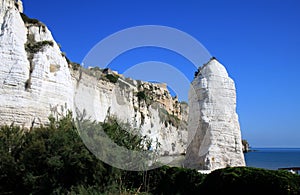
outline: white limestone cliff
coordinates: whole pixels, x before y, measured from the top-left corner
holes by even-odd
[[[73,96],[72,79],[69,70],[68,65],[65,59],[61,54],[60,49],[54,41],[50,31],[42,23],[34,24],[24,24],[19,12],[13,1],[9,1],[1,0],[0,24],[1,28],[0,41],[1,42],[0,49],[0,106],[1,110],[0,119],[1,123],[10,123],[21,124],[27,126],[34,121],[37,123],[45,123],[50,110],[50,106],[61,105],[73,105]],[[52,41],[53,46],[45,44],[40,50],[34,53],[30,53],[24,49],[29,41],[35,44],[45,41]],[[52,72],[54,66],[58,69]]]
[[[191,142],[192,143],[188,146],[185,163],[187,167],[195,168],[203,170],[213,170],[221,168],[236,166],[245,166],[244,155],[243,156],[241,134],[238,118],[236,111],[236,91],[234,81],[229,77],[225,67],[214,58],[201,68],[200,69],[192,84],[189,94],[190,113],[189,115],[188,126]]]
[[[188,136],[187,125],[189,130],[189,138],[191,142],[188,148],[186,162],[186,167],[211,170],[228,166],[245,166],[241,142],[241,135],[236,110],[236,98],[234,82],[228,76],[226,69],[217,61],[213,60],[201,68],[192,85],[189,96],[189,106],[179,103],[177,99],[172,97],[164,84],[156,84],[133,80],[111,72],[105,74],[103,70],[78,68],[73,69],[64,56],[48,28],[39,21],[20,16],[20,6],[13,0],[0,0],[0,118],[0,125],[13,123],[27,127],[48,123],[49,114],[63,115],[67,110],[71,110],[75,116],[78,112],[86,112],[89,118],[103,122],[107,116],[115,116],[121,120],[129,123],[133,127],[139,128],[142,134],[150,137],[153,141],[153,147],[160,143],[160,154],[171,155],[185,154],[188,143]],[[110,82],[107,78],[108,74],[119,77],[117,82]]]
[[[187,117],[187,108],[176,109],[180,104],[173,99],[167,91],[167,88],[163,88],[160,84],[149,83],[140,81],[138,82],[129,78],[119,78],[115,84],[105,80],[98,79],[83,72],[82,73],[80,81],[76,80],[74,88],[75,89],[74,100],[75,104],[74,107],[81,111],[85,110],[86,114],[93,120],[104,121],[108,115],[115,116],[119,119],[130,124],[133,127],[139,128],[142,135],[146,135],[153,140],[153,148],[157,147],[157,143],[161,144],[160,149],[160,155],[172,155],[185,153],[187,140],[187,125],[186,120],[180,120],[181,117]],[[147,96],[153,99],[138,99],[138,92],[147,94]],[[178,111],[177,115],[170,114],[168,109]],[[79,78],[79,72],[73,72],[73,78]],[[172,104],[171,108],[162,103]],[[99,76],[101,77],[105,77],[105,73]]]
[[[148,135],[153,141],[153,148],[158,141],[161,145],[159,153],[170,155],[184,153],[186,148],[187,134],[186,121],[176,120],[187,117],[181,115],[187,112],[180,109],[180,105],[176,99],[172,98],[167,90],[166,86],[144,82],[139,83],[133,80],[120,77],[117,83],[110,82],[105,78],[106,74],[85,69],[73,70],[53,38],[48,28],[42,23],[36,20],[30,19],[25,16],[21,17],[19,7],[14,0],[0,0],[0,24],[1,28],[0,39],[0,124],[13,124],[28,127],[32,125],[47,124],[49,114],[63,115],[69,109],[76,115],[76,110],[81,111],[85,110],[89,117],[102,122],[109,115],[113,115],[125,122],[129,123],[134,127],[140,128],[143,135]],[[146,91],[155,98],[150,103],[145,100],[138,100],[137,93]],[[95,76],[96,73],[101,75],[99,77]]]

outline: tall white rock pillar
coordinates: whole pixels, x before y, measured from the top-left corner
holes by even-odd
[[[188,126],[190,143],[187,149],[185,164],[186,167],[204,170],[213,170],[226,167],[239,166],[245,166],[244,156],[242,150],[241,133],[236,110],[236,91],[234,81],[229,77],[225,67],[214,58],[212,58],[207,64],[200,68],[198,73],[192,83],[189,95],[189,101],[190,109]]]

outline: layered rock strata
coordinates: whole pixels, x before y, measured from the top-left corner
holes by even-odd
[[[242,148],[241,133],[238,118],[236,111],[236,91],[234,81],[229,77],[225,67],[214,58],[206,64],[200,68],[192,84],[192,86],[189,92],[189,105],[190,105],[188,125],[189,135],[189,145],[187,151],[185,163],[187,167],[200,169],[203,170],[212,170],[220,168],[236,166],[245,166],[245,163]]]
[[[213,59],[207,64],[200,68],[191,86],[189,97],[189,105],[180,103],[177,98],[171,96],[165,84],[155,84],[126,78],[113,71],[94,68],[85,69],[74,63],[68,61],[46,26],[38,20],[31,19],[21,13],[20,1],[8,0],[0,0],[0,121],[0,125],[13,123],[27,127],[48,123],[48,116],[52,114],[58,116],[62,116],[69,110],[73,112],[74,118],[79,113],[85,112],[90,119],[102,122],[109,116],[115,116],[120,120],[128,123],[134,128],[139,128],[142,135],[146,135],[153,140],[153,148],[160,146],[158,150],[161,155],[176,155],[185,153],[188,144],[185,167],[207,170],[212,170],[229,166],[245,166],[242,150],[241,135],[236,108],[236,94],[233,80],[229,78],[226,69],[217,60]]]
[[[172,155],[184,153],[186,148],[187,134],[186,120],[180,120],[187,118],[187,108],[181,105],[176,98],[172,97],[168,91],[166,85],[149,83],[125,78],[114,72],[95,68],[85,69],[67,61],[66,57],[54,39],[48,28],[38,20],[29,18],[25,15],[20,13],[19,7],[14,0],[0,0],[0,7],[0,85],[0,124],[12,124],[28,127],[34,125],[47,124],[49,115],[53,114],[59,116],[64,115],[69,109],[75,115],[84,110],[91,119],[103,122],[108,115],[115,116],[135,128],[139,128],[142,135],[146,135],[153,140],[153,148],[160,144],[159,151],[161,155]]]

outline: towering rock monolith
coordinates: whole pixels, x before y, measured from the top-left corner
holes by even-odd
[[[191,86],[189,94],[189,118],[188,122],[189,136],[190,143],[187,150],[185,165],[187,167],[205,170],[213,170],[230,166],[245,166],[244,155],[243,157],[241,134],[238,118],[236,111],[236,93],[234,81],[229,77],[225,67],[214,58],[212,58],[209,62],[199,69]]]

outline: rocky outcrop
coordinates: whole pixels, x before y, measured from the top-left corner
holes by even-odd
[[[62,115],[70,109],[76,117],[77,112],[85,112],[88,117],[102,122],[109,115],[113,115],[125,122],[130,123],[133,127],[141,129],[141,134],[149,136],[153,141],[153,148],[160,144],[159,153],[168,155],[184,153],[186,148],[187,134],[187,123],[183,119],[187,118],[187,108],[181,106],[176,98],[171,97],[165,85],[137,81],[123,77],[114,72],[96,69],[86,69],[76,66],[72,70],[72,64],[69,64],[46,26],[38,20],[29,18],[25,15],[19,13],[19,7],[14,0],[0,0],[0,24],[1,28],[0,39],[0,124],[14,124],[28,127],[48,123],[49,114]]]
[[[153,149],[159,145],[160,155],[172,155],[185,153],[187,140],[187,120],[186,122],[188,108],[181,105],[176,99],[172,97],[163,85],[133,80],[129,78],[124,78],[120,77],[116,83],[111,82],[106,80],[107,76],[99,71],[90,69],[82,72],[78,71],[73,73],[73,78],[77,78],[81,77],[80,81],[75,81],[74,107],[81,111],[85,110],[87,116],[91,117],[92,120],[103,121],[109,115],[115,116],[119,119],[130,124],[133,127],[140,129],[141,134],[146,135],[153,140]]]
[[[250,146],[247,140],[243,139],[242,142],[242,149],[244,153],[246,153],[250,151]]]
[[[103,70],[96,68],[85,69],[73,63],[68,62],[46,26],[38,20],[29,18],[25,15],[19,13],[21,4],[13,0],[0,0],[0,121],[0,125],[13,123],[27,127],[48,123],[48,116],[52,114],[59,117],[70,109],[75,117],[83,113],[92,120],[103,122],[108,116],[115,116],[135,128],[139,128],[142,135],[146,135],[153,140],[152,148],[158,148],[159,153],[163,155],[178,155],[186,152],[187,145],[189,145],[187,152],[185,164],[188,167],[206,170],[211,170],[228,166],[238,166],[245,165],[242,149],[240,128],[236,111],[236,96],[234,82],[229,78],[225,68],[214,58],[200,69],[192,84],[189,96],[189,106],[178,102],[177,98],[171,96],[165,84],[156,84],[125,78],[116,72],[107,69]]]
[[[65,58],[61,55],[61,51],[53,39],[51,33],[46,26],[39,22],[34,22],[35,20],[24,22],[18,10],[13,1],[5,1],[1,1],[0,24],[1,28],[0,39],[1,44],[0,47],[0,109],[1,113],[0,118],[1,123],[13,123],[28,126],[33,122],[38,124],[47,122],[51,106],[62,105],[67,105],[71,106],[73,103],[73,87],[72,78]],[[55,72],[53,67],[56,67]]]
[[[224,66],[220,64],[217,60],[213,58],[207,64],[200,68],[192,84],[189,94],[189,100],[190,110],[188,124],[190,144],[188,147],[186,156],[185,165],[188,167],[206,170],[212,170],[232,166],[245,166],[244,156],[243,156],[241,135],[238,117],[236,110],[236,93],[234,81],[229,76]]]

